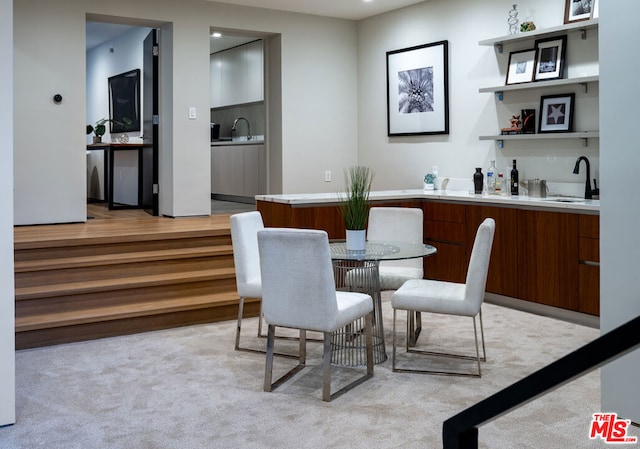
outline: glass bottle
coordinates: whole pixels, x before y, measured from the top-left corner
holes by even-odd
[[[482,172],[480,167],[477,167],[475,172],[473,176],[474,186],[474,193],[477,194],[482,194],[483,190],[483,182],[484,176]]]
[[[518,187],[519,182],[518,175],[519,177],[518,171],[516,167],[516,161],[514,158],[511,173],[511,178],[510,182],[511,190],[511,195],[519,195],[519,185]]]
[[[496,189],[496,184],[497,170],[495,164],[495,160],[492,160],[487,172],[486,177],[487,175],[487,192],[490,193],[495,193]]]

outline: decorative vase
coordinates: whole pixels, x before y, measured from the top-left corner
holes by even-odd
[[[102,137],[100,136],[93,136],[93,142],[94,144],[99,143],[103,142],[102,141]]]
[[[509,34],[517,34],[519,30],[518,24],[519,22],[518,17],[517,4],[513,4],[513,8],[508,12],[508,17],[507,21],[509,26]]]
[[[350,230],[346,229],[346,247],[347,251],[357,251],[364,252],[366,247],[366,230]]]
[[[481,171],[481,168],[477,167],[475,172],[473,176],[474,186],[474,190],[475,194],[482,194],[483,190],[483,180],[484,176]]]

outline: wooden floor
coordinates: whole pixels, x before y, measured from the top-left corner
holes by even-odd
[[[16,302],[16,347],[25,348],[200,323],[232,319],[236,317],[238,301],[230,233],[229,214],[174,218],[152,216],[141,210],[108,211],[105,207],[89,205],[88,211],[92,218],[83,223],[28,226],[14,227]],[[255,300],[245,303],[245,316],[258,316],[259,302]]]

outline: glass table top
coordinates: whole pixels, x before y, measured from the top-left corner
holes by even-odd
[[[331,260],[391,260],[408,259],[429,256],[437,252],[436,248],[430,245],[420,243],[416,243],[392,241],[367,241],[365,251],[351,251],[346,249],[346,241],[342,240],[330,241]]]

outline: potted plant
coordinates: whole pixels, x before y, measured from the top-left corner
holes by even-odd
[[[353,166],[345,171],[345,188],[341,203],[339,207],[345,225],[347,242],[346,241],[347,250],[356,250],[361,251],[365,249],[365,245],[366,223],[368,218],[369,206],[369,195],[374,173],[369,167],[359,166]]]
[[[103,118],[96,122],[94,126],[90,125],[87,125],[86,130],[86,134],[94,133],[93,143],[99,143],[102,141],[102,137],[106,132],[106,127],[105,123],[110,120]]]
[[[112,122],[121,126],[127,126],[131,124],[132,120],[127,117],[124,117],[122,122],[110,119],[103,118],[99,120],[93,125],[87,125],[86,130],[86,134],[94,133],[93,143],[102,143],[102,137],[106,132],[106,122]]]

